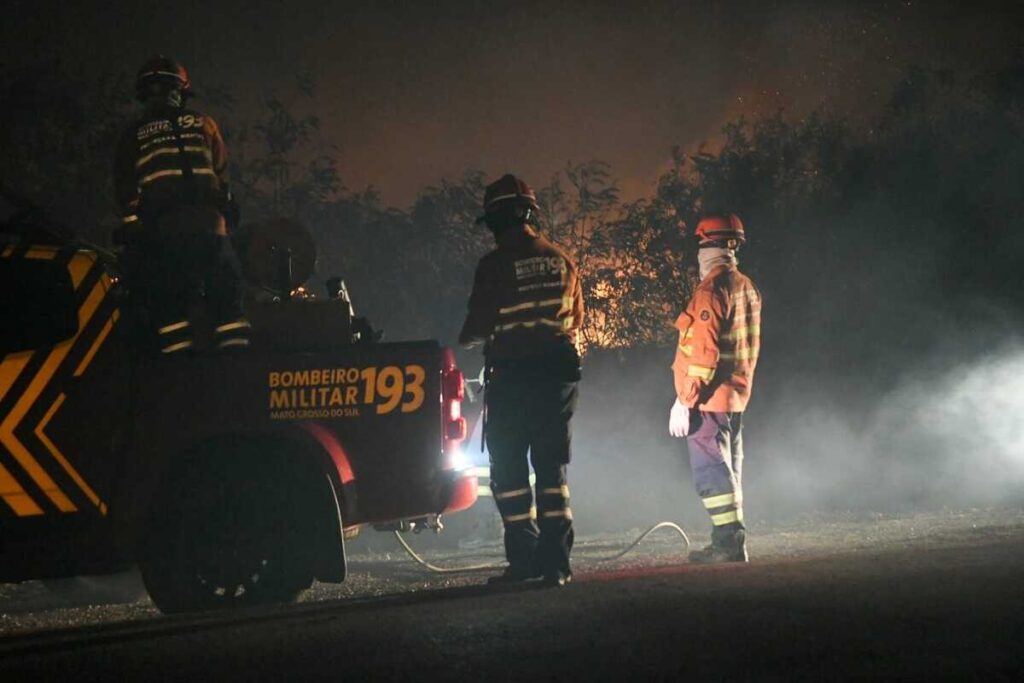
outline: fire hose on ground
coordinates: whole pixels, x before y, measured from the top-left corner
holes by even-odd
[[[497,562],[449,567],[442,567],[431,563],[416,553],[403,537],[399,531],[394,531],[395,536],[399,543],[411,558],[418,564],[430,571],[443,574],[464,573],[493,570],[505,566],[506,562]],[[608,562],[620,559],[632,551],[651,534],[659,529],[666,528],[678,533],[685,545],[685,550],[689,550],[691,543],[686,533],[681,526],[669,521],[662,521],[650,527],[641,534],[624,549],[611,555],[594,558],[597,562]]]
[[[394,535],[398,542],[410,557],[418,564],[431,572],[444,574],[465,573],[494,570],[506,566],[505,562],[496,562],[448,567],[444,567],[433,564],[422,557],[410,546],[402,536],[400,531],[395,530]],[[652,533],[663,528],[670,529],[678,534],[682,539],[685,545],[685,551],[689,551],[691,544],[690,540],[683,528],[675,523],[667,521],[661,521],[648,528],[622,550],[611,555],[594,558],[597,562],[608,562],[620,559],[635,549]],[[485,368],[481,368],[478,378],[466,380],[464,385],[468,398],[472,403],[477,399],[472,386],[475,385],[480,390],[486,389]],[[484,439],[481,435],[481,450]],[[535,482],[531,474],[531,485]]]

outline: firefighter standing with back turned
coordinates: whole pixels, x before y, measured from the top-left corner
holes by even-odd
[[[121,238],[125,245],[133,289],[141,295],[156,331],[158,351],[166,355],[192,352],[196,340],[188,315],[190,305],[203,296],[213,317],[215,345],[220,350],[242,349],[249,344],[250,325],[243,314],[241,268],[228,236],[228,223],[237,224],[238,210],[230,195],[227,182],[227,152],[219,129],[213,118],[184,105],[192,90],[187,70],[172,59],[158,55],[141,66],[136,79],[136,98],[143,106],[143,115],[127,128],[116,151],[114,175],[117,198],[123,212]]]
[[[692,551],[689,559],[694,562],[746,562],[745,527],[743,522],[742,469],[742,417],[750,396],[760,345],[761,296],[754,283],[737,269],[736,251],[745,241],[744,228],[739,218],[732,213],[704,216],[696,230],[701,280],[686,309],[675,322],[680,335],[673,368],[676,399],[670,413],[670,433],[676,437],[686,437],[695,486],[713,524],[712,543],[704,549]]]
[[[489,583],[512,583],[542,577],[547,585],[564,586],[572,577],[569,557],[574,538],[566,473],[570,459],[571,419],[575,409],[580,368],[578,337],[583,317],[583,299],[576,266],[562,250],[529,227],[533,212],[539,209],[533,190],[515,176],[506,175],[485,188],[484,215],[480,218],[494,234],[498,248],[484,256],[477,267],[466,319],[458,341],[467,348],[486,342],[486,441],[491,457],[491,488],[504,525],[506,554],[509,564],[503,574],[491,578]],[[529,481],[529,461],[535,471],[536,500]]]

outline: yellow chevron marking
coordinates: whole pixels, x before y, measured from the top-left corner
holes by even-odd
[[[16,380],[32,356],[33,352],[24,352],[20,353],[7,355],[0,364],[0,400],[2,400]]]
[[[57,248],[47,247],[33,247],[28,250],[25,255],[25,258],[33,259],[50,260],[56,256],[57,252]]]
[[[113,315],[109,318],[87,353],[74,373],[75,378],[81,376],[85,371],[104,342],[111,331],[117,316],[115,311]]]
[[[78,510],[34,458],[28,450],[15,436],[14,430],[30,409],[70,348],[70,342],[60,345],[53,350],[18,401],[0,425],[0,440],[34,481],[62,512],[70,512]]]
[[[72,277],[72,282],[75,289],[78,289],[84,279],[95,263],[95,257],[90,254],[80,254],[71,259],[68,267]]]
[[[62,512],[70,512],[78,510],[13,433],[15,429],[37,400],[64,359],[90,321],[105,296],[105,284],[101,281],[96,283],[79,312],[79,331],[71,341],[60,344],[54,348],[26,390],[0,425],[0,443],[4,444],[29,475]]]
[[[0,443],[3,443],[23,468],[62,512],[73,512],[78,509],[57,486],[55,482],[51,479],[23,445],[17,439],[6,426],[0,433]]]
[[[17,482],[7,469],[0,465],[0,495],[4,500],[18,516],[31,516],[44,514],[43,510],[34,502]]]
[[[34,431],[39,439],[94,505],[98,507],[102,504],[99,496],[94,492],[51,440],[43,432],[66,398],[65,394],[61,393]]]

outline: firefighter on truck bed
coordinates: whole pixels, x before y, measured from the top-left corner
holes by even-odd
[[[186,69],[173,60],[159,55],[147,61],[137,73],[136,97],[143,106],[143,115],[126,129],[117,149],[114,170],[117,199],[123,211],[121,241],[125,243],[130,281],[147,309],[157,334],[157,348],[164,354],[189,353],[196,341],[188,314],[189,306],[204,295],[215,325],[215,344],[218,349],[236,349],[248,346],[250,325],[242,313],[243,284],[240,265],[228,235],[228,227],[237,225],[238,212],[227,187],[227,151],[218,126],[210,116],[184,106],[193,90]]]
[[[478,264],[466,319],[458,341],[467,348],[486,342],[487,381],[486,390],[486,441],[491,457],[491,488],[504,524],[506,556],[509,564],[503,574],[490,578],[491,583],[517,582],[542,577],[549,586],[564,586],[572,577],[569,556],[574,539],[566,473],[570,461],[571,421],[576,405],[580,365],[578,336],[583,320],[583,299],[576,266],[565,253],[530,227],[531,217],[538,207],[534,191],[513,175],[506,175],[485,188],[484,215],[479,219],[493,232],[498,248],[484,256]],[[529,478],[530,461],[536,474],[536,491],[531,490]]]
[[[686,309],[675,322],[680,335],[673,368],[676,399],[670,413],[670,433],[676,437],[686,437],[695,487],[712,521],[712,542],[707,548],[690,552],[690,560],[696,562],[747,562],[742,487],[742,417],[750,396],[760,348],[761,296],[752,280],[738,270],[736,252],[746,240],[742,222],[733,213],[704,216],[697,226],[696,235],[699,240],[698,257],[701,280]]]

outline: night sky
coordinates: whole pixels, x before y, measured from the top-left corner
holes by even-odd
[[[713,140],[724,120],[779,110],[796,117],[820,106],[862,119],[876,112],[909,66],[976,69],[1004,61],[1021,46],[1022,24],[1012,18],[1012,3],[892,2],[514,2],[329,2],[293,1],[72,3],[16,0],[5,2],[0,61],[16,66],[54,56],[89,69],[131,72],[151,53],[164,52],[186,62],[197,88],[228,85],[246,107],[261,92],[295,93],[296,75],[310,74],[317,83],[316,99],[309,108],[323,118],[325,139],[336,144],[343,181],[353,189],[376,185],[386,202],[406,206],[420,188],[473,167],[492,177],[511,169],[539,186],[571,160],[601,159],[610,162],[627,199],[645,194],[668,164],[672,144],[694,150],[702,140]]]

